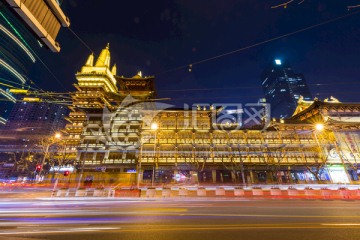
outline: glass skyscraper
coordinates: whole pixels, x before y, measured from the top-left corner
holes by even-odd
[[[4,2],[0,2],[0,99],[3,99],[0,103],[0,117],[7,119],[14,102],[15,102],[15,98],[9,93],[9,86],[15,86],[20,88],[26,82],[26,78],[33,63],[35,63],[36,59],[34,52],[39,50],[41,46],[33,36],[33,35],[7,6]]]
[[[303,74],[295,73],[291,68],[289,64],[278,59],[276,59],[262,74],[261,78],[262,82],[262,86],[265,96],[266,100],[271,106],[271,116],[277,118],[284,118],[291,117],[296,108],[298,100],[301,96],[306,100],[311,100],[312,98],[309,88],[306,82]]]
[[[60,51],[60,47],[56,40],[57,35],[61,26],[69,26],[69,21],[62,12],[59,5],[53,1],[41,0],[26,1],[0,0],[0,124],[4,124],[9,115],[11,109],[16,100],[9,91],[10,88],[17,88],[21,89],[28,81],[28,75],[32,66],[36,61],[41,48],[45,47],[55,52]]]

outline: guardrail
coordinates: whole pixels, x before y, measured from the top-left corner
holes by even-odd
[[[191,197],[205,197],[240,198],[249,198],[280,199],[312,199],[335,200],[360,200],[360,189],[349,189],[345,188],[331,189],[324,188],[320,189],[307,188],[299,189],[291,187],[292,188],[281,189],[277,187],[269,188],[249,187],[245,188],[237,187],[219,187],[215,188],[195,187],[184,187],[160,188],[150,187],[141,189],[121,188],[116,189],[110,188],[95,188],[63,189],[59,189],[52,193],[52,197],[60,198],[69,197],[90,197],[125,198],[129,197],[134,198],[171,198],[178,197],[182,198]]]

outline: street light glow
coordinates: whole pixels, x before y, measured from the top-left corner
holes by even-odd
[[[154,123],[151,124],[151,129],[153,130],[157,130],[158,128],[158,124],[154,122]]]
[[[60,139],[62,137],[61,133],[57,133],[53,136],[57,139]]]
[[[324,125],[321,123],[319,123],[315,125],[315,129],[318,131],[322,131],[324,129]]]

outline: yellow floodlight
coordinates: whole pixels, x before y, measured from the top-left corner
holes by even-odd
[[[43,101],[39,98],[27,97],[28,98],[23,98],[23,101],[26,102],[41,102]]]
[[[28,90],[20,89],[10,89],[9,92],[15,94],[22,94],[26,95],[28,92]]]

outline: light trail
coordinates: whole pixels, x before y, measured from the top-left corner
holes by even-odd
[[[4,67],[16,77],[23,83],[27,82],[26,81],[24,77],[18,72],[8,64],[4,61],[1,58],[0,61],[0,65],[2,65]]]
[[[25,51],[25,53],[29,56],[33,63],[35,63],[36,59],[35,58],[22,42],[18,39],[9,31],[2,25],[0,23],[0,30],[1,30],[8,36],[16,43],[17,43],[18,46]]]
[[[350,228],[355,229],[359,229],[359,224],[349,223],[339,224],[313,223],[309,222],[307,223],[283,224],[234,224],[224,225],[220,224],[210,225],[173,225],[175,224],[167,225],[146,225],[146,227],[142,226],[125,225],[120,227],[88,227],[63,228],[63,226],[57,226],[57,228],[47,229],[49,228],[45,228],[34,230],[33,226],[17,227],[15,230],[21,230],[19,231],[9,230],[1,232],[0,235],[21,235],[25,234],[32,235],[55,234],[60,233],[91,232],[105,231],[120,232],[135,232],[142,231],[140,232],[157,231],[208,231],[235,230],[258,229],[335,229],[333,228],[348,229]]]
[[[0,94],[1,94],[11,101],[11,102],[15,103],[16,101],[16,99],[14,97],[4,90],[0,88]]]

